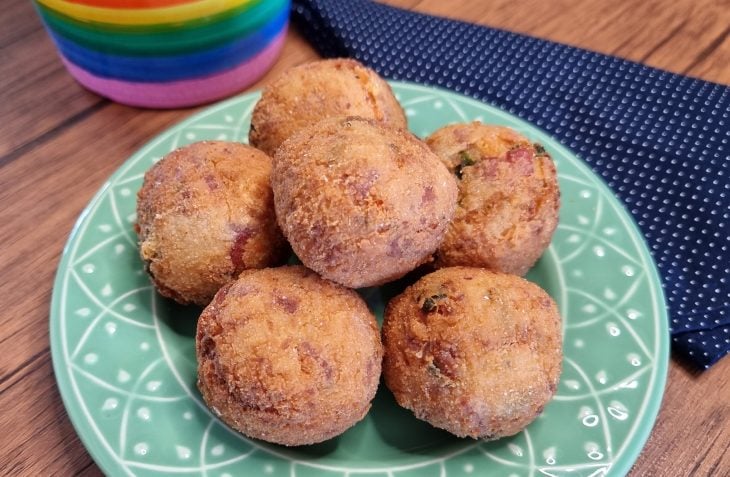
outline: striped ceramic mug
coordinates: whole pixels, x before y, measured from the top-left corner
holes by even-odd
[[[35,0],[36,8],[57,48],[62,60],[74,78],[90,90],[123,104],[154,108],[173,108],[191,106],[216,100],[238,92],[254,82],[268,70],[277,58],[286,33],[291,0]]]

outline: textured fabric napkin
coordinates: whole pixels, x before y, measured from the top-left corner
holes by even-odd
[[[660,271],[669,309],[673,349],[700,367],[709,367],[730,351],[730,99],[728,87],[670,73],[617,58],[509,32],[406,11],[364,0],[293,0],[293,20],[323,56],[353,57],[373,68],[385,77],[434,85],[460,92],[500,107],[544,129],[588,163],[604,180],[630,211],[644,235]]]

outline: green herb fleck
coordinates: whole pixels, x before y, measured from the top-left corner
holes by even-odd
[[[442,373],[440,373],[440,369],[432,363],[428,363],[427,366],[427,370],[430,375],[434,376],[438,376]]]
[[[455,172],[456,176],[461,179],[463,175],[463,168],[469,166],[476,164],[476,162],[468,152],[465,150],[459,152],[460,164],[456,167]]]
[[[547,155],[547,153],[545,149],[542,145],[538,143],[534,143],[533,146],[537,155]]]
[[[470,166],[476,164],[476,162],[467,151],[461,151],[459,154],[461,161],[461,165],[464,166]]]
[[[422,306],[422,311],[428,313],[434,310],[438,307],[437,301],[441,300],[446,298],[446,294],[440,293],[442,294],[433,295],[425,299]]]

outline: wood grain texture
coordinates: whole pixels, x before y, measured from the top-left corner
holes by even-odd
[[[0,385],[0,404],[4,412],[0,416],[0,425],[3,431],[2,457],[0,461],[0,475],[74,475],[86,469],[94,469],[99,476],[98,469],[84,449],[66,414],[54,381],[49,350],[45,349],[36,360],[12,378]],[[12,435],[12,446],[6,446],[5,440]]]
[[[65,71],[29,0],[6,0],[0,15],[0,225],[0,345],[3,351],[0,370],[0,475],[102,475],[77,437],[65,413],[53,376],[48,341],[48,313],[54,273],[65,241],[80,211],[108,176],[136,150],[161,131],[198,110],[148,111],[117,105],[81,88]],[[721,83],[730,83],[730,0],[614,0],[455,0],[388,0],[389,4],[520,32],[618,56]],[[730,357],[701,375],[675,359],[671,362],[668,383],[658,421],[645,448],[632,471],[632,476],[724,476],[730,473]],[[290,32],[278,63],[252,90],[288,67],[316,58],[314,50],[295,32]]]
[[[3,11],[0,17],[0,75],[2,82],[0,94],[0,165],[21,155],[40,138],[50,139],[55,129],[61,127],[71,127],[75,116],[86,116],[107,101],[81,88],[66,72],[56,54],[55,49],[34,10],[31,2],[27,0],[9,0],[3,3]]]

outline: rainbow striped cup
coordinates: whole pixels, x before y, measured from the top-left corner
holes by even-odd
[[[291,0],[34,0],[36,8],[65,65],[72,76],[86,88],[120,103],[134,106],[154,108],[174,108],[191,106],[217,100],[242,90],[260,78],[272,65],[278,56],[286,33]]]

